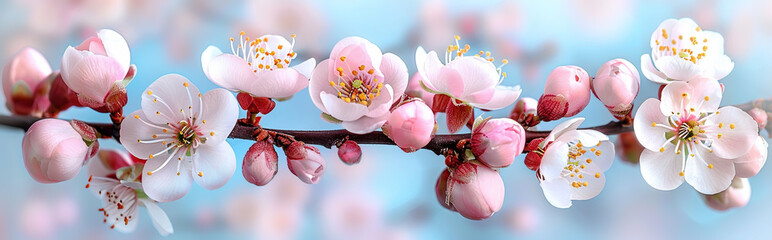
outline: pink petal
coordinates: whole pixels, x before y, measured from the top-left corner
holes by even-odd
[[[154,143],[141,143],[137,140],[151,140],[153,135],[158,135],[163,134],[161,128],[151,126],[145,123],[146,122],[150,124],[147,118],[142,110],[137,110],[126,116],[121,125],[120,135],[121,142],[128,152],[141,159],[147,159],[151,154],[155,154],[166,148],[162,144]],[[163,125],[157,124],[158,127],[166,127]]]
[[[738,108],[731,106],[719,108],[718,113],[706,118],[705,126],[711,126],[706,134],[713,140],[712,146],[713,154],[719,157],[729,159],[740,157],[748,152],[754,144],[758,135],[758,126],[751,116]],[[722,128],[718,128],[717,124],[722,124]],[[717,137],[720,133],[721,137]]]
[[[223,141],[216,145],[211,144],[208,142],[197,148],[197,157],[194,161],[193,178],[199,185],[209,190],[217,189],[223,186],[231,178],[235,171],[236,167],[236,159],[234,151],[226,141]],[[200,173],[204,173],[201,175],[196,175]]]
[[[424,85],[433,90],[439,91],[437,84],[441,84],[444,80],[439,78],[439,73],[443,70],[444,66],[440,61],[438,56],[436,52],[432,51],[427,54],[424,52],[422,48],[419,48],[416,54],[417,64],[422,63],[422,65],[417,65],[419,73],[422,75]],[[423,59],[419,62],[418,59]]]
[[[730,58],[726,55],[722,55],[714,58],[713,61],[713,69],[712,67],[713,72],[712,76],[716,79],[722,79],[725,77],[733,70],[734,66],[734,62],[732,62]]]
[[[176,74],[166,74],[155,81],[141,94],[142,100],[141,104],[143,112],[150,122],[161,125],[169,123],[176,123],[189,117],[197,115],[201,109],[199,91],[197,87],[189,80],[183,76]]]
[[[695,111],[699,113],[710,113],[714,112],[719,108],[722,97],[723,89],[716,79],[698,76],[688,82],[692,89],[688,108],[695,108]]]
[[[667,80],[667,76],[666,76],[661,72],[655,68],[652,62],[649,54],[645,54],[641,56],[641,71],[646,78],[656,83],[661,84],[667,84],[672,81]]]
[[[108,29],[103,29],[99,31],[98,30],[97,35],[103,43],[106,54],[110,57],[116,60],[120,65],[122,71],[121,72],[125,75],[130,65],[130,53],[128,45],[125,39],[118,33],[112,30]]]
[[[384,76],[384,81],[383,83],[391,86],[393,91],[393,95],[397,98],[401,97],[404,93],[407,87],[409,74],[406,66],[402,59],[395,55],[391,53],[387,53],[383,55],[382,65],[381,63],[380,70]]]
[[[235,126],[239,113],[239,105],[232,93],[224,89],[215,89],[204,94],[202,98],[203,110],[201,114],[201,119],[195,124],[198,125],[207,139],[206,144],[217,144],[225,140]]]
[[[126,73],[116,61],[112,58],[98,55],[91,55],[83,57],[80,62],[74,65],[69,65],[65,71],[65,59],[71,59],[67,55],[74,55],[79,53],[74,53],[72,48],[68,48],[63,59],[63,72],[67,72],[66,77],[63,73],[63,79],[69,88],[79,94],[87,96],[98,102],[102,102],[112,87],[114,82],[122,80]]]
[[[640,106],[635,115],[634,128],[636,137],[641,144],[646,148],[653,151],[658,151],[664,145],[667,140],[665,136],[666,133],[672,131],[664,127],[652,126],[652,123],[661,124],[669,127],[669,124],[666,116],[661,113],[660,108],[660,101],[653,98],[649,98]]]
[[[462,96],[464,90],[465,84],[464,80],[458,71],[452,68],[448,67],[442,67],[439,71],[437,75],[435,80],[431,80],[434,87],[440,92],[449,94],[453,97],[458,97]]]
[[[346,121],[342,122],[342,126],[348,131],[357,134],[364,134],[372,132],[383,126],[388,118],[389,114],[385,114],[376,118],[364,116],[353,121]]]
[[[458,72],[463,82],[463,91],[457,96],[463,100],[467,96],[483,90],[493,88],[498,84],[499,76],[495,66],[491,62],[479,57],[471,56],[473,57],[463,57],[457,58],[449,63],[446,67],[452,68]]]
[[[257,76],[249,66],[245,60],[239,57],[231,54],[222,54],[210,60],[208,68],[208,76],[211,81],[224,88],[235,91],[246,91],[245,86],[250,83],[257,81]]]
[[[497,86],[494,91],[492,96],[490,100],[484,103],[473,103],[472,105],[479,108],[489,110],[496,110],[501,109],[513,104],[517,99],[520,95],[522,91],[519,86],[511,87]]]
[[[210,75],[209,74],[209,67],[212,60],[218,56],[223,54],[223,53],[219,48],[209,45],[204,51],[201,56],[201,62],[202,68],[207,78],[211,79]]]
[[[661,94],[660,110],[663,115],[667,116],[674,115],[677,113],[683,114],[683,111],[688,108],[689,99],[692,99],[698,96],[693,96],[693,88],[687,82],[683,81],[677,81],[666,85]],[[687,97],[683,97],[683,93],[687,93]]]
[[[391,86],[387,84],[381,91],[379,96],[375,97],[372,102],[370,106],[368,106],[368,112],[364,116],[373,117],[378,117],[389,113],[393,101],[395,101],[398,99],[394,99],[393,91]]]
[[[330,59],[337,60],[342,56],[346,56],[348,58],[352,57],[355,59],[367,59],[366,61],[358,60],[353,62],[361,64],[366,64],[363,62],[367,62],[375,69],[379,69],[381,64],[382,52],[378,47],[366,39],[359,37],[348,37],[339,41],[333,48],[330,55]],[[357,49],[354,55],[351,54],[354,49]],[[350,48],[352,46],[356,46],[356,48]]]
[[[6,99],[11,99],[13,86],[18,81],[24,81],[30,89],[34,90],[40,82],[46,79],[46,77],[52,73],[51,67],[43,55],[33,48],[25,48],[15,55],[13,59],[7,63],[3,69],[2,82],[2,86]]]
[[[645,181],[651,186],[656,189],[666,191],[675,189],[683,183],[684,177],[680,176],[681,169],[683,169],[683,163],[682,159],[683,155],[676,155],[673,144],[667,144],[663,152],[644,149],[640,157],[640,164],[641,173]]]
[[[309,86],[309,91],[311,99],[315,106],[323,112],[328,112],[321,100],[320,94],[325,93],[335,93],[339,92],[329,84],[332,78],[329,71],[329,66],[331,65],[331,61],[327,59],[319,63],[317,67],[313,70],[310,81]]]
[[[242,90],[247,92],[255,96],[272,98],[277,99],[292,97],[294,94],[308,86],[309,80],[298,71],[293,68],[285,68],[281,69],[277,69],[260,74],[257,80],[245,83]]]
[[[321,95],[321,100],[326,109],[328,114],[342,121],[352,121],[357,119],[367,114],[368,110],[366,106],[356,103],[348,103],[344,101],[336,96],[328,93],[323,92]]]

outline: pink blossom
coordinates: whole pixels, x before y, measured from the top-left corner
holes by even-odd
[[[231,53],[223,53],[218,47],[210,46],[202,53],[201,60],[203,71],[210,80],[220,86],[238,92],[245,92],[257,97],[264,97],[278,99],[286,99],[291,97],[297,92],[308,86],[308,78],[317,61],[312,58],[292,67],[289,66],[297,56],[293,49],[295,43],[294,34],[291,42],[283,37],[274,35],[265,35],[251,40],[241,32],[239,38],[235,40],[231,37]]]
[[[48,93],[50,85],[50,81],[46,81],[52,73],[51,67],[41,53],[34,49],[29,47],[23,49],[17,54],[4,66],[2,76],[2,86],[6,99],[6,105],[12,113],[20,115],[31,115],[39,117],[46,111],[50,104],[48,97]]]
[[[624,59],[615,59],[607,62],[599,68],[595,76],[591,82],[591,87],[594,94],[617,119],[623,119],[629,114],[633,107],[633,101],[638,93],[640,82],[640,77],[638,72],[633,64]]]
[[[251,146],[244,157],[242,168],[244,178],[249,182],[258,186],[263,186],[269,183],[274,177],[278,171],[278,156],[273,146],[270,142],[263,140],[255,143]]]
[[[472,130],[471,145],[473,154],[482,162],[488,166],[494,168],[500,168],[509,166],[514,160],[514,158],[522,152],[525,146],[526,140],[525,131],[522,126],[513,120],[508,118],[487,119],[483,119],[479,116]]]
[[[324,174],[326,166],[326,162],[317,148],[303,143],[304,142],[294,142],[284,150],[287,157],[287,161],[288,167],[292,173],[298,177],[303,182],[309,184],[316,184],[321,180],[321,176]]]
[[[205,188],[211,190],[219,188],[229,180],[236,168],[236,158],[232,148],[225,140],[233,128],[238,117],[238,104],[231,93],[223,89],[217,89],[201,94],[196,86],[183,76],[172,74],[161,77],[150,85],[142,94],[141,109],[133,112],[123,121],[120,134],[122,143],[131,154],[141,159],[148,159],[144,171],[142,184],[145,192],[151,199],[162,202],[174,201],[184,196],[190,188],[193,181]]]
[[[590,78],[585,70],[576,66],[561,66],[554,69],[547,78],[543,95],[540,98],[538,104],[538,116],[545,121],[550,121],[559,119],[565,117],[571,117],[582,111],[589,103],[591,93],[590,82]]]
[[[534,121],[533,117],[537,116],[537,109],[538,101],[532,98],[528,97],[523,97],[516,102],[515,106],[512,110],[509,117],[510,118],[527,127],[536,125],[538,122]]]
[[[431,140],[436,130],[435,127],[436,124],[433,112],[424,102],[418,99],[411,99],[395,107],[392,111],[387,121],[383,126],[383,131],[391,139],[405,152],[413,152],[427,145]]]
[[[173,227],[165,212],[144,194],[141,182],[142,171],[145,161],[131,156],[124,151],[112,150],[103,150],[98,153],[98,158],[89,162],[88,171],[90,176],[86,187],[92,190],[102,202],[102,206],[99,210],[100,214],[104,216],[103,222],[112,229],[125,233],[135,231],[139,219],[139,207],[146,207],[156,230],[163,236],[173,233]]]
[[[375,45],[367,40],[359,37],[349,37],[343,39],[336,44],[327,60],[321,62],[314,70],[309,87],[309,91],[313,102],[323,113],[324,118],[343,123],[343,127],[352,133],[361,134],[372,132],[383,125],[387,120],[392,103],[404,93],[408,83],[408,74],[406,65],[399,57],[391,53],[382,54],[381,50]]]
[[[702,195],[705,202],[710,208],[720,211],[725,211],[732,208],[743,207],[749,202],[751,195],[751,187],[747,178],[737,178],[737,177],[732,180],[731,185],[727,189],[712,195]]]
[[[91,149],[80,134],[73,128],[71,124],[65,121],[56,119],[44,119],[34,123],[25,134],[22,143],[22,149],[26,168],[32,178],[41,183],[52,183],[59,182],[71,179],[77,175],[84,163],[90,156]],[[90,146],[97,146],[95,143]]]
[[[735,107],[729,106],[718,108],[722,98],[722,90],[717,80],[710,78],[695,78],[688,82],[683,81],[673,82],[663,88],[661,101],[653,98],[645,101],[636,112],[634,126],[637,139],[646,148],[640,156],[640,166],[643,177],[649,185],[660,190],[673,190],[686,181],[699,192],[705,194],[714,194],[724,190],[729,186],[736,172],[734,164],[738,158],[748,153],[758,138],[758,124],[745,112]]]
[[[479,220],[488,218],[494,213],[500,210],[503,203],[505,190],[502,179],[497,171],[485,166],[468,162],[462,164],[451,172],[447,185],[447,189],[449,197],[449,203],[464,217],[474,220]]]
[[[768,153],[768,144],[764,137],[758,136],[752,148],[744,155],[735,159],[734,158],[735,166],[735,171],[736,177],[745,178],[749,178],[755,176],[761,169],[764,165],[767,159]]]
[[[123,37],[118,33],[112,30],[106,29],[102,29],[97,32],[96,36],[92,36],[76,47],[69,46],[63,55],[61,70],[62,77],[67,86],[79,95],[81,102],[89,103],[93,107],[99,107],[108,101],[106,99],[111,92],[117,90],[115,85],[120,85],[119,89],[126,86],[120,82],[133,73],[130,69],[130,53],[128,45]]]

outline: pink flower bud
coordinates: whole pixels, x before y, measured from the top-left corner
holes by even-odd
[[[644,148],[637,139],[634,132],[625,132],[618,135],[616,143],[616,152],[620,159],[626,162],[634,164],[638,164],[640,156],[644,149]]]
[[[87,145],[80,134],[74,130],[70,123],[62,120],[54,119],[44,119],[34,123],[25,134],[22,143],[22,148],[25,165],[31,177],[37,181],[43,183],[52,183],[59,182],[71,179],[76,176],[92,151]]]
[[[32,48],[24,48],[17,54],[4,66],[2,74],[2,86],[6,99],[6,103],[10,111],[15,114],[39,116],[47,109],[50,104],[48,97],[48,93],[51,81],[46,81],[52,72],[51,67],[41,53]]]
[[[599,69],[591,83],[593,93],[608,109],[614,117],[621,120],[628,116],[633,107],[633,101],[638,94],[640,82],[640,77],[639,73],[634,65],[628,61],[623,59],[614,59],[603,64]]]
[[[527,97],[523,97],[516,102],[515,106],[510,114],[510,118],[516,121],[524,126],[535,126],[539,121],[534,119],[535,116],[537,116],[537,100]]]
[[[448,194],[447,187],[448,181],[450,174],[450,172],[446,167],[438,178],[437,182],[435,185],[435,191],[438,202],[444,207],[452,211],[456,211],[454,207],[450,203],[447,198]]]
[[[269,183],[277,173],[278,169],[278,156],[272,144],[268,141],[262,140],[264,141],[258,141],[251,146],[243,159],[242,172],[245,179],[249,182],[258,186],[263,186]]]
[[[492,168],[500,168],[509,166],[514,160],[515,157],[523,151],[526,141],[525,132],[522,126],[513,120],[508,118],[497,118],[499,119],[482,120],[483,122],[476,124],[471,137],[471,149],[474,155],[482,162]]]
[[[762,109],[758,108],[752,108],[748,113],[758,124],[759,129],[764,129],[767,123],[768,116],[766,112]]]
[[[317,148],[312,146],[306,145],[302,142],[296,141],[285,149],[285,153],[287,157],[288,167],[292,173],[305,183],[310,184],[318,183],[325,170],[326,163],[324,159]]]
[[[502,180],[498,172],[484,165],[479,165],[469,162],[462,164],[451,173],[448,182],[447,190],[450,195],[450,202],[455,209],[463,216],[469,219],[476,220],[486,219],[499,210],[500,210],[503,203],[505,190]]]
[[[576,66],[560,66],[551,72],[546,81],[544,92],[540,98],[538,103],[537,110],[538,115],[542,120],[547,121],[557,120],[561,118],[574,116],[583,110],[589,102],[591,93],[590,84],[590,79],[586,71]]]
[[[751,193],[751,187],[747,178],[739,178],[735,177],[728,189],[713,195],[703,195],[704,202],[711,208],[720,211],[724,211],[732,208],[745,206],[750,199]]]
[[[435,130],[435,121],[433,112],[424,102],[418,99],[413,99],[405,102],[393,109],[391,114],[382,128],[387,135],[405,152],[413,152],[427,145],[433,137]]]
[[[539,170],[541,164],[541,160],[544,154],[544,150],[539,148],[539,144],[546,140],[543,138],[537,138],[528,143],[525,149],[528,153],[524,159],[524,163],[529,170],[535,171]]]
[[[352,165],[357,163],[361,160],[362,152],[360,147],[355,141],[349,140],[345,140],[338,148],[338,155],[341,160],[348,165]]]
[[[751,148],[748,153],[734,160],[735,164],[735,171],[736,177],[747,178],[755,176],[761,169],[764,165],[766,161],[768,154],[768,145],[764,137],[758,136],[754,144]]]

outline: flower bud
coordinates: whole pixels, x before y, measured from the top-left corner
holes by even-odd
[[[514,160],[515,156],[522,153],[526,143],[525,132],[522,126],[513,120],[508,118],[503,118],[484,120],[477,118],[482,122],[475,124],[471,138],[471,149],[473,154],[482,162],[488,166],[494,168],[500,168],[509,166]]]
[[[595,96],[602,102],[615,118],[621,120],[629,115],[633,107],[633,101],[638,94],[640,82],[640,77],[639,73],[634,65],[628,61],[623,59],[614,59],[603,64],[599,69],[591,83],[592,90]]]
[[[338,148],[338,155],[341,160],[348,165],[352,165],[357,163],[361,160],[362,152],[360,147],[355,141],[349,140],[345,140]]]
[[[244,178],[249,182],[258,186],[264,186],[270,182],[278,172],[278,156],[273,146],[269,141],[264,140],[255,142],[249,149],[245,155],[243,160],[242,171]]]
[[[741,178],[735,177],[728,189],[713,195],[703,195],[704,202],[711,208],[720,211],[724,211],[732,208],[745,206],[750,199],[751,193],[751,187],[747,178]]]
[[[44,119],[34,123],[25,134],[22,143],[22,148],[25,165],[31,177],[37,181],[43,183],[52,183],[59,182],[71,179],[76,176],[85,162],[92,152],[89,146],[84,141],[82,136],[73,128],[71,124],[65,121],[56,119]]]
[[[297,141],[289,145],[285,150],[285,154],[287,157],[288,167],[292,173],[305,183],[310,184],[318,183],[325,170],[326,163],[324,159],[317,148],[312,146],[306,145],[303,142]]]
[[[591,93],[590,84],[590,79],[586,71],[576,66],[560,66],[552,71],[547,78],[543,95],[540,97],[537,108],[538,115],[542,120],[547,121],[557,120],[561,118],[574,116],[583,110],[589,102]]]
[[[12,113],[19,115],[31,115],[40,117],[43,112],[46,111],[50,104],[48,97],[48,93],[50,86],[49,76],[51,75],[52,71],[51,67],[41,53],[32,48],[24,48],[17,54],[4,66],[2,74],[2,85],[6,100],[6,105]]]
[[[638,164],[640,156],[644,149],[644,148],[637,139],[634,132],[627,132],[618,134],[616,145],[616,152],[620,159],[626,162],[633,164]]]
[[[761,169],[764,165],[766,161],[768,153],[768,145],[764,137],[758,136],[754,144],[751,148],[748,153],[734,160],[735,164],[735,171],[736,177],[747,178],[755,176]]]
[[[484,165],[479,165],[469,162],[462,164],[450,174],[447,188],[451,205],[463,216],[469,219],[476,220],[486,219],[496,212],[500,210],[503,203],[505,190],[502,180],[498,172]]]
[[[539,149],[539,144],[546,140],[543,138],[537,138],[528,143],[525,149],[528,153],[524,159],[524,163],[528,169],[533,171],[537,171],[541,164],[541,159],[544,153],[543,149]]]
[[[516,102],[515,106],[510,114],[510,118],[516,121],[522,125],[527,127],[534,126],[538,124],[539,120],[533,118],[537,116],[537,100],[527,97],[523,97]]]
[[[456,211],[454,207],[450,203],[447,198],[448,194],[447,188],[448,180],[450,175],[450,171],[446,168],[437,179],[437,183],[435,185],[435,191],[438,202],[444,207],[452,211]]]
[[[758,108],[752,108],[748,113],[758,124],[759,129],[764,129],[767,123],[767,119],[768,119],[767,113],[762,109]]]
[[[433,112],[424,102],[418,99],[413,99],[405,102],[395,107],[386,122],[382,127],[386,135],[390,137],[404,152],[413,152],[427,145],[431,140],[435,132],[435,121]]]

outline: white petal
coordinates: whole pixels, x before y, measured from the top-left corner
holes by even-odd
[[[422,76],[424,80],[424,84],[429,88],[433,90],[449,93],[445,84],[442,82],[449,81],[446,79],[441,79],[439,76],[443,70],[444,66],[435,51],[430,51],[426,56],[423,62],[423,66],[418,66],[419,72]],[[442,86],[443,90],[440,89]]]
[[[231,178],[235,171],[236,167],[236,159],[234,151],[226,141],[224,141],[216,145],[208,144],[203,144],[197,149],[197,157],[196,157],[192,174],[194,180],[201,186],[207,189],[212,190],[222,187]]]
[[[313,71],[316,66],[316,62],[314,58],[311,58],[299,64],[292,67],[305,77],[306,79],[310,79],[312,71]]]
[[[334,95],[328,93],[322,92],[320,98],[321,96],[321,101],[326,109],[327,109],[327,113],[336,118],[343,121],[352,121],[357,119],[365,115],[368,111],[367,107],[363,105],[356,103],[348,103]]]
[[[543,190],[545,198],[547,199],[549,203],[558,208],[568,208],[572,205],[571,200],[571,192],[570,185],[566,179],[560,178],[556,178],[554,179],[541,182],[540,185]]]
[[[496,110],[504,108],[514,103],[520,95],[522,91],[519,85],[514,87],[498,86],[496,87],[493,95],[490,101],[481,104],[477,103],[471,104],[475,107],[488,110]]]
[[[578,130],[574,131],[569,131],[561,135],[557,140],[564,142],[580,141],[584,146],[592,147],[596,145],[601,141],[608,140],[608,137],[599,132],[592,130]]]
[[[203,110],[201,115],[201,119],[197,119],[195,125],[201,127],[204,135],[207,139],[207,144],[217,144],[225,140],[235,126],[239,113],[238,103],[232,93],[224,89],[215,89],[204,94],[202,98]]]
[[[584,175],[584,178],[578,179],[574,179],[581,183],[587,183],[587,187],[583,185],[577,188],[575,187],[571,187],[571,200],[587,200],[593,198],[599,194],[604,187],[605,183],[605,176],[598,166],[593,164],[588,164],[586,168],[579,172]],[[596,172],[599,175],[596,178]]]
[[[243,86],[257,80],[257,76],[244,59],[241,58],[232,54],[222,54],[210,60],[207,71],[208,73],[208,78],[214,83],[222,87],[235,91],[247,90]]]
[[[346,121],[342,122],[342,126],[348,131],[357,134],[364,134],[372,132],[379,128],[385,123],[388,118],[389,114],[383,114],[382,116],[376,117],[370,117],[364,116],[354,121]]]
[[[727,189],[735,175],[734,163],[729,160],[718,157],[714,154],[708,152],[706,149],[698,147],[694,157],[687,159],[685,174],[686,181],[699,192],[705,194],[714,194]]]
[[[670,131],[672,131],[664,127],[652,126],[652,123],[669,126],[668,119],[660,112],[660,101],[653,98],[649,98],[640,106],[635,115],[634,120],[635,118],[634,125],[635,135],[640,143],[646,148],[657,152],[667,140],[665,134]]]
[[[689,81],[689,85],[692,91],[690,94],[688,103],[686,107],[690,112],[693,107],[697,113],[713,113],[719,108],[722,97],[723,91],[721,86],[715,78],[696,77]]]
[[[696,96],[692,96],[693,89],[687,82],[683,81],[677,81],[666,85],[661,94],[661,100],[659,108],[662,114],[666,116],[674,115],[677,113],[683,114],[684,110],[689,108],[688,103],[689,105],[691,99]],[[686,94],[686,97],[683,95]]]
[[[128,70],[130,66],[130,51],[127,43],[125,39],[118,33],[112,30],[108,29],[102,29],[97,32],[97,36],[102,42],[104,46],[107,56],[112,58],[116,60],[120,65],[124,76]]]
[[[166,236],[174,232],[173,227],[166,213],[158,206],[152,200],[144,199],[139,199],[140,203],[147,208],[150,217],[152,221],[154,226],[161,236]]]
[[[153,123],[164,125],[168,123],[176,123],[182,120],[187,120],[188,117],[195,116],[200,111],[199,92],[198,88],[189,80],[183,76],[176,74],[168,74],[161,77],[150,85],[142,94],[142,109],[148,119]]]
[[[328,58],[319,63],[317,67],[313,70],[310,82],[308,87],[311,98],[315,106],[323,112],[328,112],[321,100],[321,93],[325,92],[328,93],[337,93],[338,91],[330,85],[331,79],[329,73],[329,69],[331,62]]]
[[[653,151],[646,149],[641,153],[639,165],[640,165],[641,173],[645,181],[654,188],[660,190],[673,190],[682,184],[685,178],[679,175],[683,166],[683,153],[676,155],[673,144],[667,144],[663,152]]]
[[[727,55],[720,55],[722,56],[718,56],[713,59],[713,67],[711,68],[713,71],[713,77],[716,79],[722,79],[728,75],[733,69],[735,64],[731,60]]]
[[[649,54],[645,54],[641,56],[641,70],[644,76],[648,79],[656,83],[663,84],[667,84],[672,81],[668,81],[666,76],[654,67],[653,63],[651,62],[651,58]]]
[[[145,193],[152,199],[159,202],[168,202],[177,200],[183,197],[189,190],[193,182],[188,165],[184,157],[184,153],[178,153],[172,157],[169,163],[158,171],[148,175],[147,173],[155,170],[159,168],[169,156],[159,157],[148,159],[143,169],[142,184]],[[176,164],[182,164],[178,173]],[[178,156],[184,158],[181,160],[177,160]]]
[[[719,109],[717,114],[712,115],[706,118],[705,126],[709,128],[705,132],[713,142],[711,147],[716,156],[729,159],[740,157],[748,152],[755,142],[758,135],[758,124],[746,113],[738,108],[731,106],[727,106]],[[717,127],[720,123],[722,128]]]
[[[541,163],[539,169],[542,176],[547,180],[558,178],[563,170],[566,166],[568,159],[568,155],[569,151],[567,143],[556,140],[547,148],[541,160]]]
[[[703,68],[699,65],[695,64],[692,62],[676,56],[664,56],[655,60],[654,63],[657,69],[659,69],[670,79],[685,81],[687,81],[698,74],[702,72]]]
[[[121,142],[130,154],[142,159],[147,159],[151,154],[155,154],[167,147],[160,143],[141,143],[137,140],[147,141],[145,140],[154,140],[153,135],[160,135],[164,134],[161,126],[156,127],[150,126],[147,118],[142,110],[137,110],[126,117],[121,124],[120,137]],[[173,141],[170,137],[170,142]]]
[[[403,60],[392,53],[387,53],[383,55],[382,64],[381,62],[380,70],[385,78],[383,83],[391,86],[393,90],[393,96],[397,99],[403,95],[407,87],[408,83],[408,70]]]
[[[595,146],[596,150],[601,152],[601,154],[597,154],[587,155],[592,157],[592,162],[591,164],[596,166],[599,171],[604,172],[608,170],[611,166],[614,161],[615,156],[615,147],[613,142],[607,141],[601,141],[599,146]]]
[[[260,74],[256,80],[241,84],[240,90],[247,92],[255,96],[279,99],[290,98],[296,93],[308,86],[309,82],[308,79],[294,68],[282,68]]]
[[[72,79],[69,72],[74,70],[76,65],[80,63],[86,56],[90,56],[94,54],[87,51],[80,51],[76,49],[71,46],[68,46],[65,51],[62,58],[61,63],[61,75],[66,84],[68,79]]]
[[[210,80],[211,78],[209,74],[209,66],[211,61],[216,57],[224,53],[219,48],[210,45],[204,51],[201,56],[201,61],[202,69],[205,74]]]
[[[564,133],[568,131],[576,130],[580,124],[584,121],[584,118],[572,118],[561,123],[554,127],[550,134],[545,138],[544,142],[554,141],[557,137],[558,138]]]

